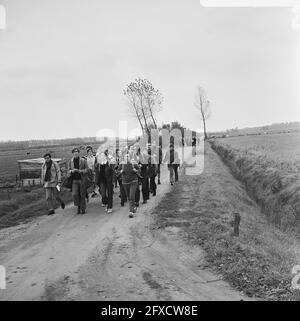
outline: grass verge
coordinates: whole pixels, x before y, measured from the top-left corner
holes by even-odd
[[[235,177],[245,184],[247,191],[261,207],[262,211],[266,214],[268,221],[277,227],[287,231],[294,232],[300,236],[300,177],[298,172],[284,167],[281,162],[277,162],[269,158],[263,154],[251,149],[239,149],[233,148],[229,145],[223,144],[217,140],[213,140],[210,144],[228,166]]]
[[[184,240],[200,246],[206,251],[206,264],[200,268],[209,268],[221,275],[232,286],[249,296],[266,300],[292,300],[299,299],[299,292],[291,290],[291,283],[293,276],[291,272],[293,266],[297,264],[299,244],[294,237],[283,232],[268,224],[258,205],[249,197],[243,185],[233,177],[228,169],[210,146],[206,145],[204,172],[198,176],[182,176],[181,180],[153,211],[153,215],[156,227],[178,226],[182,229]],[[232,234],[233,229],[231,224],[235,211],[241,215],[240,236],[235,238]]]
[[[21,191],[15,194],[12,199],[0,201],[0,229],[8,227],[19,224],[24,222],[30,218],[47,214],[47,204],[45,198],[45,192],[43,188],[36,188],[25,192]],[[71,194],[67,189],[62,189],[61,194],[62,197],[66,203],[71,202],[72,198]],[[56,205],[59,206],[59,204]]]

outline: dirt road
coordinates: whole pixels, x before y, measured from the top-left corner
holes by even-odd
[[[140,206],[135,218],[129,220],[127,207],[120,207],[118,195],[114,199],[114,212],[107,215],[101,206],[99,198],[93,199],[88,205],[86,215],[75,215],[73,206],[68,206],[64,211],[58,210],[54,216],[42,216],[29,223],[15,227],[0,230],[0,264],[5,266],[7,273],[7,289],[0,291],[0,300],[236,300],[245,299],[240,293],[232,289],[216,275],[199,267],[204,258],[200,247],[191,247],[183,242],[176,227],[169,227],[164,230],[156,229],[152,222],[151,211],[159,202],[165,193],[171,188],[167,182],[165,170],[164,183],[159,188],[158,195],[152,198],[147,205]]]

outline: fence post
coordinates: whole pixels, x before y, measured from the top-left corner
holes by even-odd
[[[234,213],[234,223],[233,221],[234,228],[233,235],[238,237],[239,235],[239,227],[241,218],[239,213]]]

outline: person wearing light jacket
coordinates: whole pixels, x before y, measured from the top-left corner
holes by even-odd
[[[55,200],[60,203],[62,209],[66,208],[65,207],[65,203],[61,198],[59,192],[60,187],[61,181],[61,173],[60,168],[57,162],[53,161],[50,153],[47,153],[43,156],[45,161],[42,166],[41,173],[41,182],[44,186],[46,194],[46,198],[48,209],[48,215],[55,214],[54,205]]]

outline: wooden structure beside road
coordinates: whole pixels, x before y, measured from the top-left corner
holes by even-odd
[[[42,165],[44,162],[44,158],[38,158],[36,159],[35,159],[18,160],[19,174],[19,178],[21,182],[21,186],[31,186],[40,185],[41,183],[41,169]],[[63,176],[66,172],[66,161],[65,159],[57,158],[53,158],[53,161],[57,162],[59,165]]]

